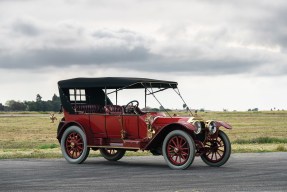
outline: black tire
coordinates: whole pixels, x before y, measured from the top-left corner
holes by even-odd
[[[195,155],[195,146],[193,138],[190,135],[183,131],[179,130],[176,130],[171,132],[165,137],[162,148],[162,153],[166,162],[171,169],[181,170],[186,169],[193,163]]]
[[[201,155],[201,159],[208,165],[214,167],[219,167],[225,164],[228,160],[230,156],[231,152],[231,145],[230,141],[228,137],[223,131],[219,130],[218,137],[215,141],[216,142],[208,142],[206,146],[205,144],[205,147],[210,147],[210,150],[205,153],[206,154]]]
[[[77,126],[69,126],[64,132],[61,139],[61,147],[62,153],[65,159],[70,163],[75,164],[79,164],[84,162],[88,156],[91,149],[87,147],[87,141],[86,136],[83,130]]]
[[[104,148],[100,148],[100,152],[102,156],[106,159],[110,161],[117,161],[122,158],[125,154],[126,150],[122,149],[114,149]]]

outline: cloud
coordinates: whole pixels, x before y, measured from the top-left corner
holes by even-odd
[[[286,3],[280,1],[278,5],[274,5],[267,1],[258,2],[242,1],[222,1],[218,4],[208,0],[201,3],[194,1],[185,1],[187,5],[193,4],[197,8],[205,11],[199,12],[192,8],[184,7],[179,3],[170,2],[152,9],[152,11],[162,8],[161,15],[155,21],[151,20],[153,15],[147,15],[147,21],[142,24],[146,27],[147,23],[155,22],[157,27],[152,33],[136,30],[127,25],[120,28],[109,28],[92,25],[90,20],[83,24],[75,19],[65,20],[60,20],[56,22],[47,22],[33,18],[14,18],[0,25],[0,69],[17,69],[30,70],[51,67],[60,68],[74,66],[88,66],[138,70],[140,71],[164,73],[171,72],[200,75],[247,74],[267,76],[268,75],[285,75],[287,70],[286,64],[287,59],[285,55],[287,42],[285,13]],[[166,8],[171,6],[183,9],[172,18]],[[144,8],[152,2],[146,2],[141,4]],[[80,5],[75,1],[63,1],[69,3]],[[128,10],[124,18],[129,18]],[[109,3],[105,3],[105,8],[109,7]],[[87,4],[92,5],[90,1],[86,1]],[[142,14],[139,9],[140,20]]]
[[[87,65],[92,65],[96,66],[101,65],[114,66],[114,63],[134,62],[141,61],[145,60],[149,51],[143,47],[136,47],[132,49],[128,49],[123,47],[110,47],[112,48],[86,49],[42,49],[34,50],[28,53],[22,53],[17,55],[11,56],[2,56],[0,61],[2,64],[2,68],[20,68],[24,69],[43,68],[48,66],[59,67],[59,68],[74,65],[84,66]]]
[[[26,20],[19,20],[15,21],[12,25],[12,28],[11,28],[15,33],[19,33],[19,35],[36,36],[40,34],[40,31],[33,23],[25,21]]]

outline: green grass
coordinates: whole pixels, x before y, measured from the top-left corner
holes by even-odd
[[[58,148],[58,145],[54,143],[52,144],[46,144],[39,146],[39,149],[51,149]]]
[[[274,144],[283,143],[287,143],[287,138],[282,138],[266,137],[257,137],[259,138],[247,139],[238,139],[233,142],[233,143],[240,144],[267,144],[276,143]]]
[[[58,121],[51,123],[49,117],[49,113],[36,115],[38,113],[10,113],[8,114],[0,113],[0,159],[15,158],[57,158],[62,157],[58,140],[56,138],[56,134],[58,123],[62,116],[62,115],[57,114]],[[232,125],[233,129],[231,130],[222,129],[230,138],[232,145],[232,152],[262,152],[283,151],[287,151],[287,112],[283,111],[268,111],[264,112],[200,112],[197,114],[205,119],[220,120],[225,121]],[[147,152],[130,152],[126,155],[151,155]],[[91,156],[100,156],[99,152],[95,152],[91,152]]]

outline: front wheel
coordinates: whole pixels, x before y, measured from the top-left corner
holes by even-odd
[[[201,158],[207,165],[215,167],[219,167],[225,164],[228,160],[230,156],[231,152],[231,144],[228,137],[223,131],[219,130],[218,136],[216,139],[208,141],[205,145],[205,147],[207,150],[207,152],[202,155]]]
[[[105,148],[101,148],[100,151],[101,155],[106,159],[110,161],[116,161],[122,158],[125,154],[126,150],[122,149],[113,149]]]
[[[186,169],[191,165],[194,160],[195,154],[195,145],[193,140],[191,136],[185,132],[180,130],[176,130],[171,132],[165,137],[162,148],[162,153],[166,162],[171,169]]]
[[[79,164],[85,161],[89,154],[90,148],[87,147],[87,141],[86,136],[82,129],[77,126],[69,126],[65,131],[61,139],[61,147],[62,153],[64,157],[69,163],[78,164]]]

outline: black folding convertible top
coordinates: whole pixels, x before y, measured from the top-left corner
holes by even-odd
[[[119,77],[103,77],[101,78],[78,78],[63,80],[58,82],[59,88],[89,88],[112,89],[117,89],[124,88],[128,89],[141,88],[150,88],[148,87],[157,88],[177,88],[177,82],[169,81],[157,80],[153,79],[141,78]]]

